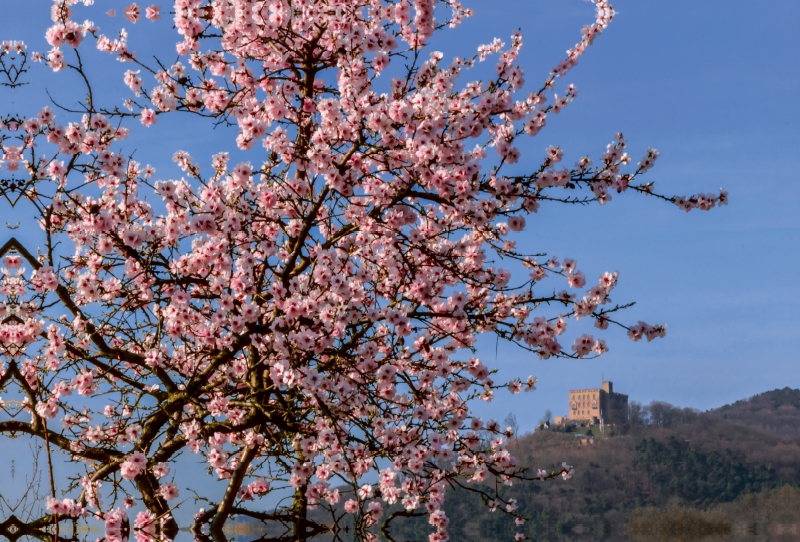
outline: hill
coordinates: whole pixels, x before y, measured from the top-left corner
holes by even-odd
[[[760,428],[781,436],[795,436],[800,435],[800,390],[787,387],[767,392],[719,408],[706,413],[711,417],[715,417],[737,424]]]
[[[800,486],[800,436],[784,427],[800,427],[800,390],[786,389],[766,393],[705,413],[657,402],[646,405],[631,403],[632,414],[627,424],[610,430],[604,438],[575,438],[586,429],[567,432],[552,427],[523,437],[509,445],[521,464],[530,468],[558,468],[563,460],[576,468],[572,480],[517,485],[504,489],[504,498],[515,498],[521,512],[532,520],[518,528],[500,509],[492,514],[477,495],[461,491],[449,494],[444,508],[450,518],[450,540],[469,541],[512,540],[516,532],[522,532],[535,540],[628,540],[627,524],[634,511],[643,509],[668,510],[696,509],[725,515],[733,526],[741,523],[741,508],[746,507],[752,520],[745,528],[758,530],[758,514],[768,517],[768,512],[752,505],[772,506],[778,497],[769,497],[784,486],[792,493],[795,505],[800,504],[796,489]],[[394,524],[392,535],[395,540],[425,540],[430,529],[425,521],[409,519]],[[769,525],[761,525],[761,532],[769,532]]]

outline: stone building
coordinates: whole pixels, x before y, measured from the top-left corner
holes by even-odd
[[[599,424],[601,417],[604,424],[614,425],[623,423],[627,420],[628,402],[628,395],[613,392],[613,382],[603,380],[601,388],[591,389],[569,390],[569,408],[567,417],[560,417],[555,421],[563,423],[570,423]]]

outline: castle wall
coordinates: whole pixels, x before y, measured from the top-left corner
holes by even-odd
[[[628,395],[613,392],[613,382],[603,382],[601,388],[569,390],[568,419],[572,421],[595,423],[599,423],[601,415],[605,424],[621,424],[627,422],[628,400]]]
[[[581,390],[571,390],[569,399],[568,412],[569,419],[575,421],[591,421],[595,419],[599,420],[602,403],[602,389],[583,389]]]

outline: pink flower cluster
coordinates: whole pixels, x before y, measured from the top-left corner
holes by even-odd
[[[138,476],[147,466],[147,462],[146,458],[142,452],[137,451],[127,457],[120,467],[120,475],[127,480],[132,480]]]
[[[76,518],[80,517],[85,518],[88,514],[84,506],[76,502],[72,499],[66,498],[59,500],[49,496],[46,501],[46,507],[49,512],[61,516],[66,516]]]

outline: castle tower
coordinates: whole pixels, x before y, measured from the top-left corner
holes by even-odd
[[[575,422],[594,424],[599,423],[601,416],[605,424],[622,424],[626,422],[628,413],[628,396],[624,394],[614,393],[612,381],[602,381],[600,388],[575,390],[569,390],[569,400],[568,415],[562,419],[565,424],[567,420]]]

